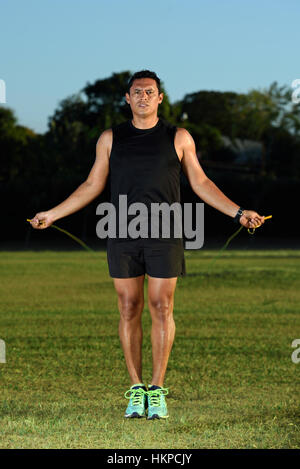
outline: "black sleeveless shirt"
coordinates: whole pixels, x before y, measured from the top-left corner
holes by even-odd
[[[117,220],[119,215],[119,195],[127,195],[127,206],[140,201],[148,208],[150,226],[150,218],[151,204],[165,202],[170,206],[175,202],[180,203],[180,180],[181,164],[175,149],[174,143],[176,127],[160,119],[152,129],[139,129],[133,126],[132,122],[128,121],[117,126],[113,127],[113,141],[109,165],[110,169],[111,201],[116,210]],[[171,214],[170,241],[174,243],[174,220]],[[135,217],[128,215],[128,223]],[[149,238],[151,231],[149,225]],[[161,229],[159,236],[161,239]]]

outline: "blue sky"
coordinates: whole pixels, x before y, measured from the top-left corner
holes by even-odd
[[[298,53],[300,41],[300,0],[87,0],[0,0],[0,38],[1,42],[0,77],[6,84],[7,103],[3,105],[13,109],[20,123],[38,132],[45,132],[49,118],[61,100],[77,92],[85,86],[87,82],[93,83],[96,79],[108,77],[114,72],[147,68],[154,70],[162,79],[172,102],[182,98],[187,93],[202,90],[213,90],[246,92],[253,88],[266,88],[275,80],[281,85],[290,85],[293,79],[300,78],[300,70]]]

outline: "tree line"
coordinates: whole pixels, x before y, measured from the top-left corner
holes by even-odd
[[[284,209],[284,217],[292,216],[297,198],[300,178],[300,106],[292,103],[290,87],[273,82],[268,89],[250,91],[246,93],[211,91],[200,91],[184,95],[183,99],[172,104],[163,85],[164,98],[159,110],[160,117],[180,127],[185,127],[192,135],[197,146],[199,160],[205,171],[229,197],[249,208],[280,215]],[[102,131],[129,119],[131,115],[130,109],[124,98],[131,72],[126,71],[89,83],[77,93],[64,99],[49,118],[47,132],[39,134],[19,124],[13,111],[5,106],[0,106],[0,140],[1,156],[0,189],[2,197],[2,240],[14,239],[23,240],[29,237],[25,220],[39,211],[48,209],[62,201],[86,178],[94,161],[96,143]],[[106,189],[99,199],[80,212],[64,220],[63,224],[85,238],[95,237],[95,207],[100,201],[109,200],[109,180]],[[237,141],[259,142],[261,150],[258,159],[249,158],[237,164],[235,146]],[[206,211],[208,219],[208,234],[213,234],[221,221],[229,228],[229,221],[208,207]],[[182,201],[197,201],[182,174]],[[284,227],[278,223],[276,235],[295,235],[294,227],[290,225]],[[224,146],[224,137],[231,142],[231,146]],[[269,229],[269,236],[276,233]]]

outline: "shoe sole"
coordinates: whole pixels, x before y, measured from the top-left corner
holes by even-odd
[[[135,412],[131,414],[125,414],[125,416],[123,417],[128,418],[143,418],[147,417],[145,415],[141,415],[136,412]]]
[[[170,416],[166,415],[168,416],[159,416],[158,414],[154,414],[150,417],[147,417],[147,420],[163,419],[166,419]]]

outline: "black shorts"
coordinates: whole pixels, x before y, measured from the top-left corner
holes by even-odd
[[[161,278],[170,278],[186,275],[184,253],[184,249],[182,240],[176,240],[176,244],[164,241],[149,239],[140,239],[134,240],[132,239],[119,241],[114,239],[108,239],[107,244],[107,256],[110,276],[114,278],[131,278],[147,274],[152,277]]]

